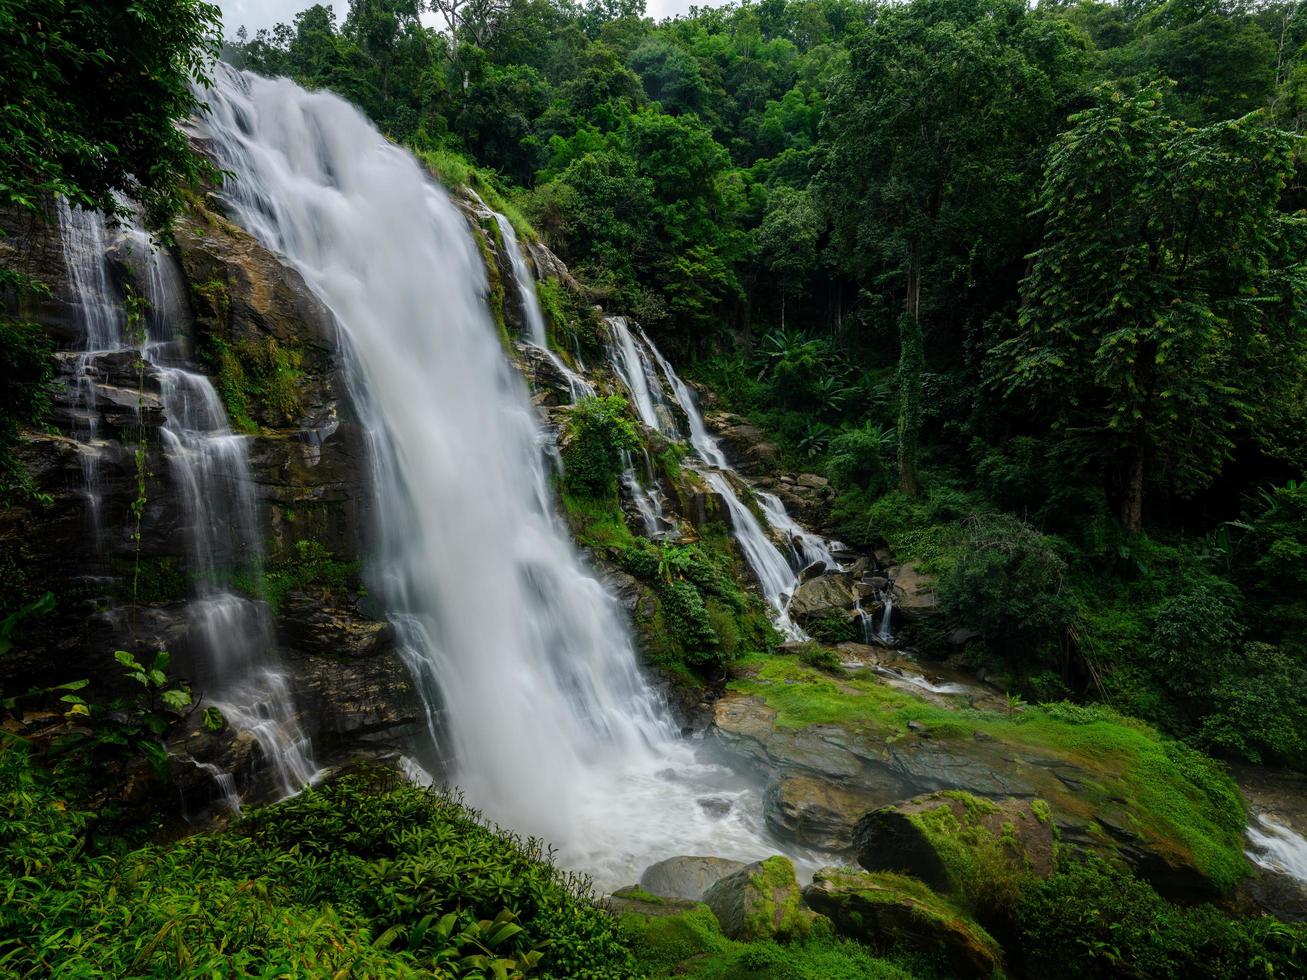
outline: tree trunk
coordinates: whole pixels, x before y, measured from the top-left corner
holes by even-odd
[[[1147,448],[1146,427],[1141,419],[1136,423],[1132,435],[1129,464],[1121,506],[1121,522],[1126,532],[1131,535],[1139,534],[1142,530],[1142,520],[1144,489],[1145,461]]]
[[[900,408],[898,424],[898,457],[900,490],[913,498],[919,494],[918,461],[924,357],[924,342],[920,314],[920,260],[915,254],[910,257],[905,312],[900,318],[900,353],[899,368]]]

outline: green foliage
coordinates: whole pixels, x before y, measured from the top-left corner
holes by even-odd
[[[593,905],[587,882],[555,869],[538,841],[525,841],[491,828],[455,798],[406,785],[390,770],[368,770],[341,778],[280,804],[250,812],[224,831],[191,837],[171,846],[153,844],[117,857],[88,857],[81,849],[80,831],[88,817],[58,797],[47,775],[33,770],[23,750],[0,744],[0,854],[10,885],[0,916],[0,964],[20,975],[36,972],[116,976],[321,975],[486,977],[625,978],[633,973],[631,957],[613,919]]]
[[[1045,235],[1022,293],[1021,334],[996,348],[997,357],[1010,360],[1009,394],[1027,393],[1035,406],[1049,412],[1064,437],[1117,471],[1123,527],[1133,534],[1141,530],[1145,492],[1166,487],[1188,496],[1207,484],[1231,456],[1235,431],[1256,416],[1258,402],[1286,398],[1303,358],[1302,312],[1307,276],[1302,263],[1301,222],[1280,213],[1280,198],[1296,167],[1297,139],[1248,118],[1191,129],[1164,111],[1162,89],[1100,88],[1096,106],[1073,117],[1074,127],[1058,139],[1050,154],[1040,197]]]
[[[1114,870],[1098,860],[1074,861],[1059,873],[1026,889],[1016,912],[1021,930],[1015,946],[1028,969],[1037,971],[1049,963],[1058,963],[1059,975],[1074,978],[1118,978],[1125,969],[1143,976],[1179,976],[1199,978],[1222,978],[1247,976],[1288,977],[1300,975],[1307,967],[1307,933],[1301,925],[1287,925],[1269,917],[1233,918],[1209,905],[1183,907],[1167,904],[1144,882]]]
[[[772,941],[746,943],[729,940],[722,934],[715,917],[706,906],[700,905],[674,915],[647,915],[626,912],[621,918],[622,933],[630,940],[639,969],[651,977],[682,976],[711,980],[754,980],[825,980],[836,977],[851,980],[906,980],[922,974],[898,958],[879,958],[857,943],[814,934],[800,941],[782,945]]]
[[[282,426],[296,424],[302,412],[302,395],[300,390],[302,351],[280,345],[274,337],[245,339],[230,343],[218,338],[210,338],[207,356],[215,370],[215,386],[224,402],[232,427],[238,431],[251,434],[258,433],[260,424]],[[210,284],[220,289],[221,284]]]
[[[51,745],[50,755],[66,769],[82,773],[84,777],[98,784],[111,779],[143,757],[159,778],[167,777],[168,755],[164,739],[189,712],[193,699],[188,686],[167,677],[171,656],[165,651],[155,652],[147,667],[130,652],[118,650],[113,654],[126,680],[139,687],[131,696],[115,697],[106,703],[88,702],[78,692],[89,686],[89,680],[79,680],[31,693],[44,696],[65,692],[59,699],[69,726]],[[14,699],[8,699],[4,707],[12,709]]]
[[[308,592],[320,596],[360,591],[359,576],[361,564],[358,560],[345,561],[338,558],[320,542],[300,539],[282,558],[271,563],[262,576],[262,592],[252,583],[248,583],[248,590],[264,597],[274,611],[280,609],[287,595],[293,592]]]
[[[37,327],[0,317],[0,363],[6,364],[6,381],[0,388],[0,506],[34,496],[35,490],[26,469],[13,454],[21,429],[41,424],[50,408],[50,385],[53,373],[53,346]]]
[[[0,44],[6,52],[6,71],[0,82],[0,141],[0,204],[36,212],[51,194],[108,213],[127,214],[124,197],[142,204],[149,225],[162,229],[180,209],[182,186],[210,171],[203,159],[193,154],[178,124],[199,110],[191,83],[204,80],[218,48],[220,16],[217,6],[198,0],[166,0],[110,7],[87,0],[1,0],[0,5]]]
[[[1013,660],[1057,662],[1057,655],[1076,610],[1065,577],[1066,565],[1050,541],[1019,520],[1004,514],[971,517],[964,523],[964,536],[954,562],[939,580],[938,589],[942,606],[948,613],[980,630],[993,648]]]
[[[569,411],[563,440],[564,488],[571,494],[593,498],[609,497],[616,492],[617,482],[623,468],[623,455],[640,448],[634,424],[628,418],[626,401],[619,396],[584,398]]]

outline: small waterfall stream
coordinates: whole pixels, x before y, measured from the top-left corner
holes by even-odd
[[[642,423],[674,439],[680,437],[665,400],[663,380],[686,419],[691,445],[702,464],[701,471],[706,482],[725,501],[737,542],[774,614],[774,623],[790,640],[807,640],[807,635],[790,617],[786,607],[798,584],[798,571],[815,560],[827,562],[830,568],[839,568],[831,552],[832,544],[803,529],[789,516],[779,498],[769,494],[756,494],[760,507],[770,526],[799,548],[793,565],[781,552],[748,506],[741,500],[730,477],[735,475],[718,443],[708,430],[689,388],[643,330],[622,316],[607,319],[613,338],[610,354],[610,365],[626,387]]]
[[[1245,854],[1258,866],[1275,873],[1285,875],[1303,885],[1307,885],[1307,839],[1266,813],[1260,813],[1247,828],[1246,833],[1250,845]]]
[[[233,218],[295,267],[334,314],[344,336],[349,387],[371,442],[378,522],[376,593],[385,603],[430,710],[433,746],[415,749],[415,764],[457,783],[493,820],[558,843],[561,861],[594,874],[602,886],[629,883],[651,862],[680,852],[751,858],[776,851],[763,830],[758,786],[703,756],[700,745],[680,739],[662,702],[645,683],[615,602],[582,563],[564,528],[540,504],[540,488],[549,484],[539,422],[521,379],[504,357],[488,307],[486,273],[463,216],[406,152],[388,143],[356,109],[337,96],[219,67],[203,124],[223,167],[237,176],[224,190]],[[698,802],[707,795],[731,801],[727,814]]]
[[[316,775],[307,743],[299,729],[287,680],[278,670],[266,604],[236,594],[228,584],[234,572],[244,570],[261,583],[262,548],[245,438],[233,434],[218,393],[205,375],[165,362],[178,345],[168,316],[181,293],[180,275],[169,256],[153,247],[142,229],[133,226],[120,234],[138,259],[150,330],[141,352],[159,386],[164,422],[159,431],[171,481],[181,499],[187,552],[186,568],[195,586],[187,611],[190,622],[189,640],[199,655],[194,667],[197,694],[220,709],[234,730],[250,732],[258,742],[281,796],[297,792]],[[101,215],[62,205],[60,211],[61,232],[70,285],[85,322],[85,338],[73,379],[85,410],[83,469],[87,485],[88,510],[99,534],[98,449],[96,443],[97,361],[105,354],[132,349],[126,333],[125,299],[108,272],[111,236]],[[230,778],[214,769],[220,793],[232,807],[238,805]]]

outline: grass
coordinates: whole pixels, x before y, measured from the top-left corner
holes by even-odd
[[[788,658],[752,657],[739,664],[744,674],[731,682],[731,689],[763,698],[777,713],[777,725],[794,728],[817,724],[840,724],[868,739],[889,742],[907,737],[909,721],[923,726],[934,739],[973,739],[976,731],[1009,749],[1027,750],[1068,763],[1086,773],[1083,787],[1073,795],[1050,773],[1047,792],[1040,792],[1054,807],[1091,821],[1102,807],[1124,807],[1136,823],[1135,830],[1161,851],[1191,862],[1222,892],[1228,892],[1248,870],[1242,849],[1246,814],[1236,786],[1211,760],[1163,736],[1145,724],[1103,708],[1057,705],[1029,707],[1019,713],[1006,714],[937,707],[870,678],[834,678]]]

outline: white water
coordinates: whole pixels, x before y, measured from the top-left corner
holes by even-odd
[[[335,315],[345,336],[350,387],[372,443],[377,501],[380,592],[407,645],[406,655],[437,719],[431,729],[438,744],[415,753],[424,769],[444,768],[472,802],[502,824],[557,842],[562,861],[592,873],[603,885],[628,884],[651,862],[679,852],[754,858],[777,849],[763,837],[757,789],[697,755],[693,744],[679,739],[663,706],[644,682],[614,602],[580,562],[568,535],[541,505],[539,488],[548,482],[538,426],[524,386],[504,358],[487,305],[485,271],[461,214],[406,153],[384,140],[353,106],[328,93],[309,93],[290,82],[242,75],[220,65],[205,124],[222,165],[238,177],[226,190],[234,218],[295,266]],[[697,801],[705,793],[733,800],[726,817],[713,817]]]
[[[659,370],[687,421],[692,447],[704,465],[701,472],[706,482],[721,496],[727,506],[734,534],[768,604],[772,607],[774,624],[791,640],[807,639],[806,633],[791,620],[787,608],[797,583],[797,573],[806,561],[793,568],[740,497],[725,473],[733,472],[717,442],[708,431],[690,390],[640,327],[633,327],[624,316],[607,319],[613,336],[610,363],[630,393],[641,421],[672,439],[679,437],[668,412]],[[772,497],[771,510],[763,503],[764,515],[788,539],[797,530],[804,542],[820,540],[800,528],[789,517],[779,499]],[[822,543],[821,549],[829,556],[829,549]],[[774,512],[780,524],[770,518]]]
[[[217,706],[235,730],[253,733],[282,795],[298,792],[315,774],[308,746],[297,725],[292,698],[284,677],[278,672],[266,607],[229,591],[225,581],[235,569],[248,569],[256,581],[261,577],[262,550],[245,439],[232,433],[217,393],[205,375],[163,363],[174,325],[170,320],[182,291],[180,274],[170,256],[155,248],[141,227],[120,230],[150,310],[146,317],[153,329],[141,352],[159,383],[164,422],[159,431],[172,482],[181,500],[187,546],[186,568],[194,584],[194,597],[187,607],[191,640],[199,655],[194,681],[205,703]],[[128,350],[124,298],[109,276],[111,236],[100,214],[60,206],[61,234],[69,280],[85,322],[84,348],[75,379],[89,422],[79,438],[95,439],[95,359],[101,353]],[[84,465],[92,518],[98,528],[98,468]],[[216,780],[220,795],[231,805],[236,799],[230,776]],[[82,454],[94,461],[97,452]],[[217,774],[216,766],[201,766]]]
[[[546,324],[536,291],[534,278],[511,222],[506,216],[489,208],[474,191],[469,191],[494,218],[500,230],[501,242],[508,256],[516,290],[523,309],[527,328],[527,342],[545,354],[553,366],[568,382],[572,402],[595,395],[595,390],[586,379],[570,368],[549,348]]]
[[[795,552],[795,565],[801,569],[819,561],[832,571],[840,569],[842,565],[833,557],[833,549],[841,546],[836,542],[832,542],[810,532],[793,520],[778,497],[771,493],[756,491],[755,496],[769,524],[783,535]]]
[[[1286,875],[1307,886],[1307,839],[1266,814],[1258,814],[1255,823],[1249,825],[1246,831],[1250,846],[1245,854],[1258,866],[1273,872]]]

